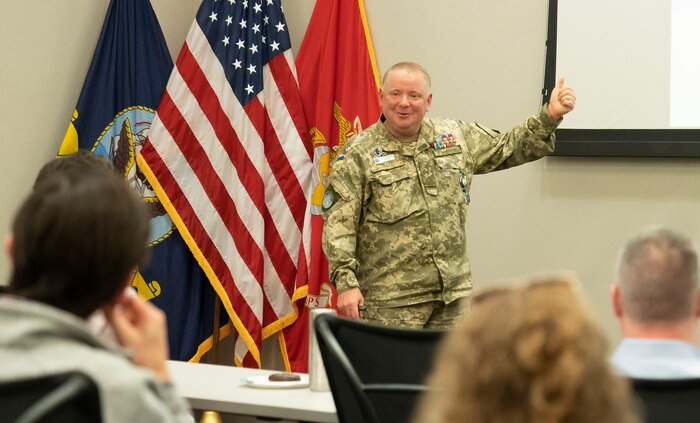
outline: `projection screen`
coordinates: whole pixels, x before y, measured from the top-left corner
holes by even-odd
[[[610,156],[700,157],[700,35],[700,0],[550,0],[545,83],[543,103],[546,99],[558,76],[564,76],[577,93],[577,109],[567,116],[557,132],[559,141],[554,155]]]

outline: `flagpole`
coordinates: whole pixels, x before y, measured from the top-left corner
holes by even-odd
[[[219,331],[220,320],[221,302],[218,296],[215,296],[214,301],[214,310],[213,333],[213,358],[214,364],[219,364],[219,357],[218,355],[220,338],[219,340],[220,329]]]

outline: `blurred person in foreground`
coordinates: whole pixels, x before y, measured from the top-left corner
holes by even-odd
[[[636,378],[661,379],[700,378],[700,350],[696,345],[697,324],[700,313],[700,294],[698,290],[698,260],[696,248],[687,237],[665,228],[651,228],[633,236],[625,245],[618,260],[617,281],[611,288],[611,293],[614,312],[619,321],[623,339],[612,356],[612,361],[617,370],[627,376]]]
[[[119,173],[111,161],[104,156],[96,154],[86,149],[81,149],[70,155],[59,157],[44,164],[38,173],[34,183],[33,189],[48,181],[63,178],[69,183],[74,183],[86,177],[98,177],[102,171],[109,177]],[[119,347],[119,343],[113,330],[102,309],[100,307],[86,319],[90,331],[111,347]],[[126,295],[137,295],[133,288],[128,283],[124,290]]]
[[[632,408],[631,392],[627,382],[616,375],[609,364],[605,339],[573,287],[574,278],[559,276],[537,279],[524,286],[498,288],[484,291],[473,298],[472,310],[439,346],[434,368],[427,381],[432,389],[420,402],[415,422],[446,423],[451,422],[508,423],[626,423],[639,422]]]
[[[148,215],[141,201],[120,176],[100,169],[71,164],[71,156],[59,159],[66,168],[38,181],[33,190],[18,210],[5,246],[13,266],[7,291],[0,299],[0,380],[7,381],[78,370],[93,378],[99,389],[103,422],[192,422],[188,404],[175,393],[167,367],[168,348],[164,313],[126,290],[135,267],[143,265],[149,228]],[[91,333],[84,319],[102,309],[123,349],[114,349]]]

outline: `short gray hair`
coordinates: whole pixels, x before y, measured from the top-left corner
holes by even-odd
[[[418,72],[422,73],[426,82],[427,90],[429,94],[431,90],[431,78],[427,71],[424,67],[417,63],[413,62],[400,62],[395,64],[385,71],[381,81],[382,90],[383,89],[389,73],[394,70],[402,69],[414,72]]]
[[[641,323],[674,322],[692,317],[695,309],[696,293],[698,289],[698,262],[696,249],[689,238],[665,228],[649,228],[629,239],[621,252],[618,262],[618,282],[623,310],[630,318]]]

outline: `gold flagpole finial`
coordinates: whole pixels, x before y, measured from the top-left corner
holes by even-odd
[[[214,411],[204,411],[200,420],[199,423],[223,423],[223,422],[219,413]]]

